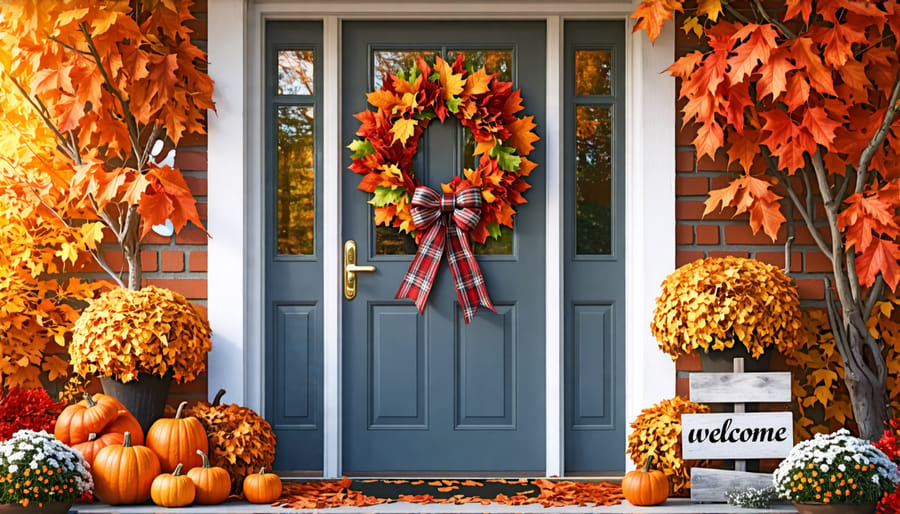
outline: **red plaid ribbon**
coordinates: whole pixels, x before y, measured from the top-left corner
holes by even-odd
[[[477,224],[481,215],[481,190],[476,187],[469,187],[454,194],[440,194],[427,187],[416,187],[411,204],[412,217],[417,230],[423,231],[417,252],[395,297],[413,299],[419,311],[423,311],[435,277],[446,242],[450,240],[447,258],[454,281],[466,324],[473,318],[480,304],[496,312],[487,292],[483,276],[470,247],[468,234]]]

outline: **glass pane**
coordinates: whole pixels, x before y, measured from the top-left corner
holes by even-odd
[[[278,106],[277,111],[277,175],[276,221],[277,253],[291,255],[310,255],[314,253],[315,181],[314,108],[310,106]]]
[[[575,66],[576,80],[575,91],[576,95],[612,95],[611,85],[612,75],[610,50],[581,50],[576,52]]]
[[[417,246],[413,237],[401,231],[397,228],[380,225],[375,227],[376,235],[376,255],[414,255],[417,251]]]
[[[496,73],[499,80],[511,82],[513,77],[512,50],[477,50],[467,49],[465,50],[449,50],[447,54],[447,60],[452,64],[460,54],[463,56],[464,64],[464,68],[473,71],[477,70],[483,66],[488,74]]]
[[[575,163],[576,183],[576,254],[611,254],[612,233],[611,228],[612,173],[611,156],[611,114],[609,106],[576,106],[576,159]]]
[[[314,94],[313,86],[314,82],[314,50],[284,50],[278,52],[278,78],[277,95],[310,95]]]
[[[512,245],[513,241],[514,230],[504,226],[500,226],[501,233],[497,240],[490,237],[482,244],[471,241],[472,250],[475,255],[509,255],[513,253]]]
[[[419,54],[428,63],[432,65],[434,64],[436,56],[440,54],[440,50],[375,50],[373,53],[373,89],[380,89],[388,73],[396,75],[401,70],[408,74],[409,70],[417,63],[416,58]]]

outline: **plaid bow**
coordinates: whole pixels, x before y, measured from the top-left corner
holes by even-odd
[[[483,276],[471,250],[467,233],[477,225],[481,215],[481,190],[476,187],[470,187],[453,194],[440,194],[428,187],[420,186],[415,189],[411,205],[412,217],[417,230],[424,231],[416,254],[395,297],[413,299],[421,314],[429,295],[444,248],[446,240],[450,240],[447,258],[454,281],[466,324],[473,318],[480,304],[496,312],[487,292]]]

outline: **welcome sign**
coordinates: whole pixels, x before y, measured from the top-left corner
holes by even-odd
[[[683,457],[687,460],[785,458],[793,447],[792,414],[788,412],[763,413],[754,413],[682,414],[682,443]]]

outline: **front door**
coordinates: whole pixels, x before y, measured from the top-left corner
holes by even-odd
[[[474,248],[497,314],[481,307],[471,324],[465,325],[445,258],[440,267],[424,313],[420,315],[411,301],[393,299],[416,250],[415,242],[391,229],[375,227],[368,194],[356,189],[360,177],[349,170],[350,152],[345,152],[342,192],[343,238],[358,243],[357,265],[375,265],[375,273],[358,274],[358,296],[343,302],[342,384],[343,404],[342,458],[344,474],[463,471],[499,474],[506,471],[543,473],[545,462],[545,190],[543,140],[528,157],[539,164],[528,180],[533,187],[525,194],[528,203],[518,207],[514,230],[504,231],[498,240]],[[376,22],[344,22],[342,29],[342,142],[349,145],[360,122],[352,116],[367,108],[366,93],[379,87],[386,74],[409,68],[419,54],[432,64],[437,55],[451,63],[460,53],[474,70],[482,66],[521,89],[526,115],[534,115],[538,134],[543,136],[546,73],[545,24],[541,22]],[[473,140],[454,117],[445,122],[433,121],[421,138],[413,170],[423,184],[435,189],[473,166]]]

